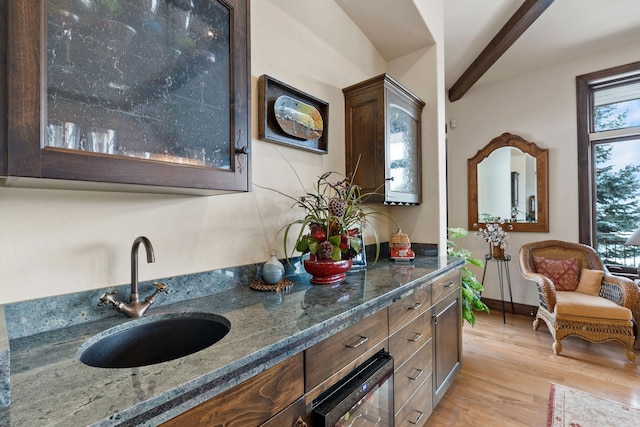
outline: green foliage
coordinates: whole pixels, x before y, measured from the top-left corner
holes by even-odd
[[[640,221],[640,206],[637,202],[640,198],[640,165],[634,164],[628,164],[616,170],[611,162],[613,147],[613,143],[600,143],[595,145],[594,154],[595,159],[596,219],[596,228],[598,243],[598,252],[606,263],[619,264],[621,259],[625,259],[625,248],[617,243],[625,240],[626,234],[634,231]],[[612,105],[607,105],[594,108],[594,128],[599,131],[624,127],[626,122],[627,111],[621,112]],[[619,144],[628,144],[625,140]],[[608,240],[615,244],[607,244]]]
[[[483,263],[480,259],[474,258],[469,250],[460,247],[451,240],[454,239],[468,236],[468,233],[466,229],[458,227],[448,227],[449,237],[447,244],[447,251],[449,256],[458,257],[462,258],[466,261],[462,269],[462,318],[473,326],[475,326],[476,318],[474,311],[481,311],[490,312],[488,308],[481,299],[481,293],[484,289],[473,273],[467,266],[469,264],[479,267],[483,267]]]

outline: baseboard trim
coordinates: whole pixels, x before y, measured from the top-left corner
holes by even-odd
[[[513,310],[516,314],[528,316],[534,317],[537,312],[538,306],[534,306],[518,303],[513,303]],[[483,297],[482,300],[489,308],[493,313],[502,313],[502,300],[489,299]],[[505,312],[510,313],[511,311],[511,305],[510,301],[504,301]]]

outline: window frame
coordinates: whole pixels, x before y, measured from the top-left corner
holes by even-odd
[[[578,175],[579,242],[596,248],[595,200],[594,151],[595,143],[592,143],[591,135],[594,130],[591,112],[593,108],[593,89],[602,87],[618,85],[625,81],[640,78],[640,61],[631,63],[586,74],[576,77],[576,109],[577,113]],[[622,268],[616,267],[616,274],[628,274],[636,276],[637,268]]]

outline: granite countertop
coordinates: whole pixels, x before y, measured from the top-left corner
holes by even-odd
[[[309,283],[309,275],[305,273],[288,276],[294,285],[285,292],[262,292],[251,290],[248,283],[210,295],[159,307],[151,306],[146,317],[175,312],[204,312],[222,315],[231,322],[231,330],[220,342],[197,353],[171,361],[144,367],[120,369],[101,369],[87,366],[77,360],[77,349],[93,335],[130,320],[121,315],[10,340],[10,377],[11,405],[0,412],[0,426],[72,426],[156,425],[181,413],[326,338],[389,305],[395,300],[410,293],[421,284],[463,265],[464,260],[441,257],[417,257],[413,262],[398,264],[383,260],[365,269],[348,272],[346,283],[336,286],[314,286]]]

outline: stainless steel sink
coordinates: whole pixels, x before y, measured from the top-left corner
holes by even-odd
[[[91,338],[80,347],[77,354],[80,361],[89,366],[105,368],[125,368],[145,366],[172,360],[195,353],[208,347],[219,341],[229,332],[231,325],[228,319],[218,315],[207,313],[176,313],[136,319],[109,329],[98,334]]]

